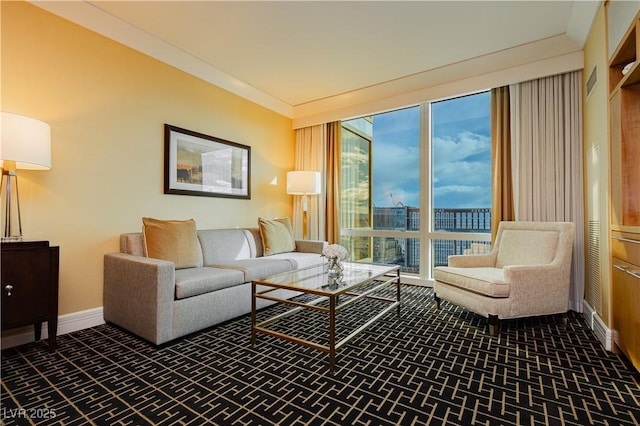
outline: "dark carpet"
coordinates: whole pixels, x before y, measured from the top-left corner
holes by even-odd
[[[265,335],[259,335],[255,347],[250,346],[250,319],[248,315],[159,347],[154,346],[114,326],[104,325],[60,336],[56,355],[46,353],[46,343],[38,342],[2,351],[1,370],[2,376],[1,413],[2,424],[129,425],[460,425],[640,425],[640,376],[624,357],[605,351],[579,313],[570,313],[566,329],[558,316],[503,321],[500,337],[489,337],[485,319],[444,302],[442,311],[436,310],[431,288],[403,286],[401,316],[392,311],[346,345],[338,354],[335,374],[329,372],[327,354]],[[344,336],[376,308],[375,304],[357,303],[339,316],[340,334]],[[292,319],[299,334],[321,340],[326,337],[316,314],[304,314]],[[263,316],[282,308],[272,306]],[[293,323],[282,322],[281,327],[292,327]]]

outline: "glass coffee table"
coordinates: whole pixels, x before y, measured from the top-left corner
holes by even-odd
[[[329,284],[326,263],[266,277],[252,282],[251,344],[255,346],[257,333],[264,333],[322,351],[328,354],[330,371],[334,373],[336,353],[341,347],[395,307],[400,315],[400,270],[398,265],[381,265],[347,262],[343,262],[344,270],[340,284]],[[311,310],[325,314],[328,331],[328,344],[317,343],[292,334],[295,330],[290,333],[267,328],[267,326],[303,310]],[[371,317],[337,342],[336,324],[337,314],[354,303],[362,300],[374,300],[383,303],[384,308],[373,311]],[[257,323],[257,299],[264,299],[294,307]],[[279,289],[288,290],[311,296],[308,301],[292,300],[270,294]],[[380,291],[395,284],[395,297],[389,297],[388,290],[386,295],[380,295]]]

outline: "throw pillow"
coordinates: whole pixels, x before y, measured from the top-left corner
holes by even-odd
[[[289,218],[267,219],[259,218],[258,223],[263,246],[264,256],[287,252],[295,251],[296,247],[291,224]]]
[[[161,220],[145,217],[143,217],[143,237],[145,253],[147,257],[171,261],[175,264],[175,269],[180,269],[198,267],[200,262],[200,254],[198,246],[198,240],[195,220]]]

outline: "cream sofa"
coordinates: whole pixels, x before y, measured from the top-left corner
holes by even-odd
[[[104,318],[106,322],[115,324],[155,344],[161,344],[247,313],[251,311],[251,281],[267,275],[321,263],[321,252],[326,243],[321,241],[295,241],[295,251],[264,256],[262,238],[258,228],[226,229],[197,230],[199,260],[196,267],[177,269],[172,261],[145,257],[143,233],[129,233],[120,235],[120,252],[104,255]],[[258,308],[266,306],[269,301],[259,300]],[[295,293],[278,290],[291,298]]]
[[[491,252],[484,255],[456,255],[448,257],[448,266],[434,267],[434,295],[439,309],[441,298],[488,318],[490,335],[495,335],[499,329],[500,319],[506,319],[564,313],[569,310],[570,281],[571,270],[574,224],[567,222],[501,222]]]

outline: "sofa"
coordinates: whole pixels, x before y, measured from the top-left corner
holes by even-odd
[[[273,274],[322,263],[321,253],[326,243],[322,241],[294,241],[289,222],[276,221],[275,225],[286,230],[285,245],[276,238],[269,237],[269,241],[278,243],[281,250],[274,250],[265,240],[264,223],[259,221],[259,228],[214,229],[196,230],[194,223],[190,223],[189,237],[196,243],[187,243],[187,249],[169,238],[161,241],[161,251],[173,245],[179,246],[174,255],[181,257],[169,261],[164,253],[159,254],[162,258],[151,257],[145,226],[141,233],[125,233],[120,236],[120,252],[104,254],[104,280],[103,307],[105,320],[158,345],[251,312],[251,281]],[[274,296],[290,298],[298,293],[284,290],[275,290]],[[273,302],[258,299],[257,308],[262,308]],[[193,252],[192,260],[184,262],[185,252]]]

